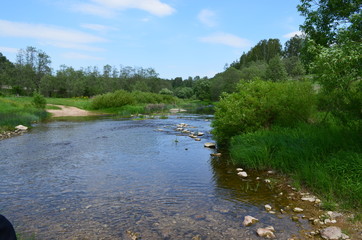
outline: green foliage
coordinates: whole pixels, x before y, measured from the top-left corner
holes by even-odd
[[[218,101],[221,94],[225,92],[226,93],[231,93],[235,91],[236,89],[237,83],[242,79],[242,75],[241,71],[233,67],[229,67],[226,71],[217,74],[211,79],[210,86],[211,100],[216,101]]]
[[[186,99],[191,98],[194,94],[194,92],[192,88],[188,87],[179,87],[174,90],[175,92],[175,96],[179,98]]]
[[[342,31],[344,35],[347,33],[349,39],[353,41],[361,42],[362,31],[361,26],[361,0],[317,0],[319,1],[311,0],[301,0],[301,3],[298,8],[302,15],[306,17],[303,25],[301,25],[301,29],[306,33],[309,38],[314,40],[319,45],[326,47],[338,42],[338,36]]]
[[[123,90],[119,90],[114,92],[96,96],[92,101],[91,106],[92,109],[98,109],[113,108],[122,107],[127,105],[144,104],[151,103],[155,104],[160,103],[173,103],[178,100],[172,96],[168,95],[164,95],[152,93],[140,92],[128,92]]]
[[[269,62],[269,64],[266,70],[266,77],[267,79],[275,82],[276,81],[282,81],[287,79],[287,73],[283,62],[280,57],[281,56],[274,56]]]
[[[362,121],[362,113],[361,109],[362,103],[362,84],[361,80],[362,72],[362,54],[362,44],[354,42],[344,42],[346,43],[332,46],[328,48],[324,47],[317,47],[315,48],[318,53],[317,57],[313,65],[313,70],[316,74],[314,79],[321,85],[321,93],[323,101],[323,110],[330,111],[341,119],[345,123],[352,121]]]
[[[19,102],[13,101],[7,98],[0,98],[0,127],[12,129],[16,126],[20,124],[28,126],[31,126],[31,123],[45,119],[48,115],[44,109],[39,109],[35,108],[31,105],[29,100],[25,102]]]
[[[240,83],[238,92],[224,95],[216,107],[215,118],[212,124],[214,128],[213,133],[218,143],[222,145],[227,143],[231,137],[242,133],[251,132],[264,128],[268,128],[274,125],[287,126],[291,126],[295,125],[299,122],[308,122],[315,105],[315,95],[309,82],[269,82],[257,80],[249,83]]]
[[[196,98],[200,100],[207,101],[211,99],[210,90],[210,80],[206,79],[199,79],[194,82],[194,91]]]
[[[339,127],[338,128],[318,125],[316,126],[304,124],[294,128],[287,128],[275,127],[270,130],[260,130],[256,132],[235,136],[231,142],[231,154],[234,162],[242,166],[259,169],[266,169],[273,168],[292,176],[295,182],[305,184],[314,191],[322,195],[327,199],[337,199],[351,207],[358,208],[362,207],[362,141],[358,131]]]
[[[164,88],[160,90],[159,93],[159,94],[164,95],[171,95],[172,96],[173,95],[173,91],[171,91],[171,90],[167,88]]]
[[[33,95],[32,104],[37,108],[41,109],[45,109],[46,103],[46,98],[45,100],[44,96],[37,92],[34,92]]]

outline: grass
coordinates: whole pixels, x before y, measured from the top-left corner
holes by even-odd
[[[315,192],[319,194],[325,199],[327,203],[339,202],[346,208],[362,209],[362,138],[359,129],[348,129],[341,127],[322,126],[320,125],[316,126],[304,124],[296,128],[284,128],[276,127],[270,130],[260,130],[256,132],[237,136],[232,139],[230,149],[233,161],[239,165],[251,168],[260,169],[267,169],[272,168],[284,173],[289,174],[297,185],[305,185]]]
[[[31,103],[32,98],[23,99],[15,101],[9,98],[0,97],[0,130],[2,131],[9,130],[13,130],[15,126],[20,124],[28,126],[31,126],[31,123],[35,122],[40,121],[48,117],[48,113],[41,109],[35,108]]]

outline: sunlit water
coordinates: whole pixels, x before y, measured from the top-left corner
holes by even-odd
[[[177,117],[173,116],[168,119],[154,119],[138,121],[128,120],[101,119],[83,122],[55,122],[38,125],[27,134],[0,142],[0,212],[13,222],[17,231],[24,236],[33,236],[37,239],[129,239],[133,233],[144,239],[190,239],[198,237],[202,239],[259,239],[254,232],[259,227],[274,226],[278,239],[285,239],[299,232],[303,223],[292,221],[289,215],[271,214],[264,211],[264,204],[270,204],[276,207],[283,203],[278,202],[275,191],[267,187],[265,183],[241,179],[236,174],[235,167],[228,163],[227,159],[211,157],[212,149],[204,148],[204,143],[212,141],[210,133],[210,122],[200,117],[192,116]],[[186,135],[182,136],[175,130],[178,123],[188,123],[191,131],[200,131],[205,133],[201,141],[196,141]],[[242,226],[244,215],[252,215],[261,221],[250,228]]]

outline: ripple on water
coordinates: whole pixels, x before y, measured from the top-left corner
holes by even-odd
[[[204,142],[212,141],[210,132],[210,123],[196,117],[181,118],[171,117],[165,120],[121,121],[107,119],[83,122],[55,122],[39,125],[27,134],[1,142],[0,147],[1,154],[0,167],[2,182],[0,186],[0,211],[14,223],[17,230],[26,234],[35,234],[38,239],[126,239],[131,232],[138,233],[145,239],[190,239],[198,235],[205,239],[257,239],[255,232],[256,228],[272,224],[277,230],[277,236],[286,238],[300,230],[300,226],[286,217],[280,219],[275,215],[265,213],[263,206],[267,203],[277,207],[279,203],[274,197],[275,193],[266,184],[247,180],[242,180],[235,174],[234,169],[226,160],[210,157],[211,150],[203,147]],[[182,122],[188,124],[196,131],[201,131],[205,133],[200,142],[194,140],[175,131],[176,125]],[[241,225],[244,216],[251,214],[261,221],[252,228],[246,228]],[[248,172],[252,179],[256,176]],[[165,131],[154,131],[161,128]]]

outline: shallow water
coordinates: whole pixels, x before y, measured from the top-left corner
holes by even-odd
[[[288,214],[269,214],[264,209],[264,205],[269,204],[277,209],[289,203],[276,198],[278,191],[261,181],[255,181],[256,173],[251,173],[246,181],[236,175],[235,167],[230,164],[227,157],[219,158],[209,156],[216,150],[204,148],[203,143],[212,141],[210,133],[210,122],[201,117],[196,116],[172,117],[168,119],[154,119],[138,121],[130,120],[101,119],[82,122],[53,122],[36,126],[27,134],[0,142],[0,212],[12,221],[17,231],[24,236],[35,235],[36,239],[130,239],[131,234],[136,234],[143,239],[191,239],[198,236],[202,239],[259,239],[254,232],[259,227],[274,226],[278,239],[285,239],[298,234],[301,229],[309,227],[307,222],[293,222]],[[182,136],[175,130],[178,123],[188,123],[191,131],[201,131],[205,133],[201,141],[195,141],[186,135]],[[261,221],[250,227],[243,227],[242,222],[245,215],[252,215]]]

